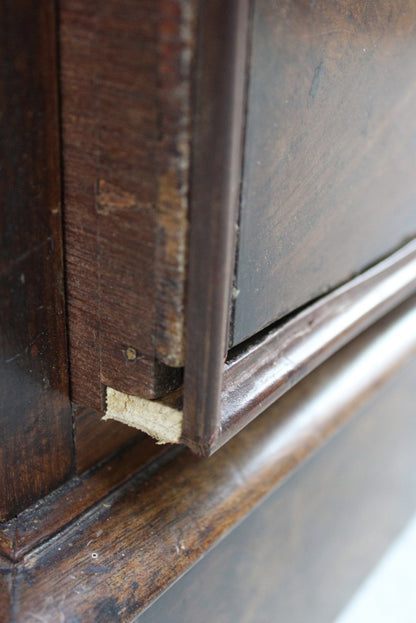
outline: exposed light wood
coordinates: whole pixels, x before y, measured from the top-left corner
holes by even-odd
[[[345,67],[347,84],[353,83],[339,38],[352,42],[372,25],[376,44],[384,42],[388,63],[400,65],[395,81],[402,116],[393,114],[391,92],[378,88],[362,134],[375,140],[382,165],[415,142],[412,117],[413,81],[402,83],[403,73],[416,66],[410,52],[415,31],[416,11],[410,0],[371,3],[281,0],[105,0],[91,4],[84,0],[5,0],[0,7],[0,113],[6,122],[0,147],[0,229],[5,237],[0,246],[0,586],[0,622],[130,623],[154,617],[161,623],[227,619],[261,622],[256,605],[267,602],[280,608],[278,620],[298,623],[286,605],[292,595],[299,623],[314,615],[322,623],[321,610],[313,608],[321,561],[334,588],[325,604],[335,604],[340,590],[350,590],[349,551],[342,539],[346,531],[360,548],[360,571],[390,537],[392,527],[416,507],[415,401],[416,343],[416,239],[353,279],[233,348],[232,301],[238,299],[238,207],[246,192],[252,156],[246,122],[250,117],[260,8],[309,16],[343,11],[342,26],[351,21],[354,33],[321,33],[327,53],[324,64],[305,61],[311,84],[306,107],[313,110],[326,86],[323,65]],[[413,235],[413,150],[399,171],[375,167],[373,151],[354,152],[348,161],[323,160],[323,181],[343,167],[337,182],[363,197],[363,209],[377,209],[377,201],[365,203],[366,163],[380,172],[380,233],[369,256],[369,265]],[[373,48],[374,58],[358,64],[356,76],[379,80],[381,50]],[[136,429],[100,417],[107,398],[108,415],[136,425],[175,447],[161,446]],[[267,152],[296,154],[277,145],[273,131],[264,143]],[[379,134],[370,126],[379,107],[388,112]],[[317,246],[330,220],[309,231]],[[326,126],[324,115],[307,129],[311,138]],[[314,188],[304,166],[299,191]],[[299,55],[303,58],[301,19],[287,30],[299,32]],[[371,217],[359,233],[370,248]],[[397,225],[385,226],[393,204],[397,206]],[[384,194],[390,180],[405,178],[401,187]],[[258,535],[252,558],[244,535]],[[306,599],[298,604],[299,577],[306,588]],[[265,174],[273,186],[281,163]],[[330,132],[323,142],[342,151],[344,142],[332,142]],[[66,328],[68,310],[70,364],[68,372]],[[286,28],[275,44],[287,49]],[[253,194],[267,201],[262,182]],[[145,611],[174,584],[170,595]],[[395,27],[390,40],[386,33],[386,21]],[[67,306],[64,300],[64,275],[68,279]],[[328,90],[329,113],[337,112]],[[74,403],[69,404],[71,370]],[[343,93],[341,70],[336,94]],[[299,207],[295,195],[286,206]],[[300,254],[315,246],[308,240]],[[341,513],[336,532],[330,528]]]
[[[103,420],[116,420],[140,430],[155,438],[159,444],[170,443],[179,443],[182,434],[183,414],[182,410],[177,408],[173,405],[160,401],[151,401],[135,396],[128,395],[108,387],[106,395],[106,412]]]
[[[179,389],[161,401],[147,401],[108,389],[107,416],[144,431],[160,441],[173,443],[182,442],[201,455],[211,454],[298,382],[353,338],[416,291],[416,241],[412,241],[402,249],[374,267],[267,332],[233,354],[225,364],[214,366],[213,362],[204,369],[207,392],[214,391],[210,385],[211,375],[215,378],[222,376],[218,407],[205,396],[205,402],[211,409],[193,415],[205,420],[210,436],[206,438],[195,438],[189,434],[189,424],[186,420],[188,395],[185,383],[183,398]],[[197,385],[195,391],[202,391]],[[213,429],[213,422],[218,422]]]
[[[411,284],[391,295],[382,293],[372,312],[361,309],[362,321],[332,304],[339,293],[325,294],[332,325],[317,345],[318,334],[305,331],[294,363],[274,365],[274,356],[256,346],[257,361],[263,370],[245,384],[254,381],[260,405],[251,409],[244,397],[237,401],[235,393],[245,373],[235,376],[224,362],[228,347],[355,275],[399,247],[415,233],[412,132],[413,72],[412,49],[400,35],[413,32],[416,14],[409,0],[401,0],[391,9],[383,2],[379,12],[350,3],[328,7],[322,2],[302,6],[291,1],[279,6],[269,0],[220,2],[110,0],[90,8],[80,1],[62,0],[60,18],[62,37],[62,97],[71,370],[74,400],[100,412],[106,387],[146,400],[163,400],[184,383],[183,416],[180,439],[199,454],[209,454],[265,406],[262,395],[277,396],[343,344],[411,292]],[[297,323],[288,320],[284,356],[291,357],[286,344],[297,342]],[[255,360],[251,345],[245,344],[247,358],[240,358],[240,368]],[[350,25],[321,33],[322,23]],[[185,371],[175,367],[183,364],[184,314],[186,325]],[[254,321],[254,328],[242,327],[244,313]],[[262,294],[255,296],[257,268]],[[316,328],[315,306],[308,321]],[[360,44],[368,39],[372,45],[363,50]],[[250,309],[253,296],[259,312]],[[285,97],[293,104],[288,114]],[[389,78],[394,77],[394,95]]]

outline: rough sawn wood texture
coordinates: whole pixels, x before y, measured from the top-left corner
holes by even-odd
[[[75,0],[63,0],[60,4],[61,66],[66,244],[66,268],[68,280],[68,307],[73,400],[101,410],[101,383],[129,393],[155,398],[177,385],[181,377],[180,371],[166,366],[183,364],[183,324],[184,278],[187,226],[188,159],[190,124],[190,71],[193,54],[194,18],[193,3],[186,0],[111,0],[93,4]]]

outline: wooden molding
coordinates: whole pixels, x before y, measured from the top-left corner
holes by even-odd
[[[121,12],[117,0],[89,9],[64,0],[61,7],[62,59],[62,96],[70,357],[73,399],[101,411],[104,385],[108,392],[107,416],[148,431],[161,441],[182,442],[201,455],[209,455],[243,426],[348,341],[416,290],[416,245],[412,242],[358,277],[236,347],[228,354],[232,300],[247,115],[252,27],[252,4],[249,0],[209,1],[164,0],[159,3],[126,1]],[[127,102],[129,124],[119,101]],[[93,114],[85,102],[95,101]],[[142,87],[139,96],[133,73]],[[183,382],[180,398],[176,393]]]
[[[208,452],[215,450],[293,386],[339,349],[381,317],[416,291],[416,241],[413,241],[387,259],[335,291],[319,300],[291,318],[279,324],[260,339],[228,360],[224,366],[221,399],[221,418],[216,439],[211,442]]]
[[[177,410],[176,420],[180,421],[183,413],[182,431],[180,441],[202,456],[211,454],[298,382],[353,338],[416,291],[416,241],[412,241],[394,254],[330,294],[323,297],[297,314],[232,352],[226,363],[214,352],[208,364],[200,360],[199,374],[187,374],[185,368],[185,385],[183,393],[183,407],[177,391],[167,404]],[[128,397],[130,422],[119,408],[118,415],[113,412],[108,415],[132,424],[135,419],[131,417],[132,403]],[[197,357],[203,355],[190,342],[191,358],[195,367]],[[169,438],[169,431],[162,441],[178,442],[177,429]],[[195,435],[195,430],[208,431],[205,437]],[[137,409],[136,424],[142,411],[141,402]],[[205,334],[199,317],[198,324],[201,336]],[[195,400],[200,410],[195,411]]]
[[[28,553],[15,569],[14,588],[16,614],[23,620],[28,612],[58,618],[59,614],[85,621],[97,620],[99,611],[101,621],[129,621],[145,608],[195,563],[350,418],[416,355],[416,301],[412,300],[381,320],[316,370],[209,460],[199,460],[189,452],[182,452],[171,462],[161,467],[147,479],[139,474],[114,493],[104,498],[89,512],[70,525],[50,542]],[[45,601],[46,585],[50,599]]]
[[[155,469],[171,456],[169,449],[155,445],[150,438],[142,435],[140,439],[130,444],[118,453],[82,475],[73,478],[34,505],[27,508],[10,521],[0,524],[0,553],[12,561],[18,561],[28,552],[48,540],[104,500],[125,482],[140,472],[142,476]]]
[[[194,448],[203,447],[215,435],[220,423],[220,398],[223,364],[228,348],[228,334],[235,255],[236,227],[238,216],[244,131],[246,77],[250,14],[248,0],[231,0],[224,9],[224,2],[204,2],[200,17],[202,27],[199,35],[197,96],[196,111],[203,102],[204,117],[196,119],[194,130],[193,165],[190,210],[190,234],[186,321],[183,440]],[[212,32],[217,37],[213,43]]]

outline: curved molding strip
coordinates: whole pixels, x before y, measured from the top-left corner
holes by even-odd
[[[211,454],[298,382],[356,336],[416,291],[416,241],[412,241],[388,258],[292,317],[258,337],[226,362],[219,365],[207,365],[195,378],[205,375],[201,384],[192,386],[185,384],[184,390],[177,390],[161,401],[144,400],[107,388],[107,418],[113,418],[135,427],[155,437],[159,442],[184,443],[201,455]],[[211,405],[218,402],[218,407],[190,413],[189,400],[194,396],[193,392],[215,391],[215,387],[220,387],[218,401],[213,399]],[[198,435],[198,430],[212,430],[209,436]],[[210,382],[212,377],[218,377],[220,381]],[[211,423],[204,428],[204,418]]]
[[[412,241],[399,251],[330,294],[321,298],[288,321],[284,322],[226,364],[224,368],[223,390],[221,394],[221,418],[217,437],[211,444],[211,452],[220,446],[289,389],[348,342],[416,291],[416,242]]]
[[[362,407],[416,356],[416,301],[412,300],[381,320],[310,375],[208,461],[198,461],[188,452],[182,452],[171,462],[162,466],[145,482],[140,474],[103,500],[95,509],[74,522],[52,540],[26,555],[17,568],[16,596],[19,604],[17,615],[21,620],[36,612],[57,621],[61,612],[70,620],[94,621],[100,604],[110,604],[109,613],[117,611],[120,622],[130,621],[179,578],[253,509]],[[43,589],[47,583],[50,599],[45,602]],[[81,589],[87,577],[90,590]],[[120,585],[120,572],[124,581]]]

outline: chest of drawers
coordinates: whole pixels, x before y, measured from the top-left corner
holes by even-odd
[[[413,511],[413,491],[414,379],[416,262],[415,163],[416,114],[414,39],[416,12],[411,2],[377,3],[284,1],[106,0],[95,7],[81,0],[43,1],[3,3],[0,26],[4,77],[1,96],[4,127],[2,146],[1,421],[1,553],[5,620],[24,621],[37,617],[85,621],[174,620],[193,620],[207,599],[194,589],[205,578],[214,618],[223,606],[230,620],[255,620],[257,599],[265,621],[282,603],[281,617],[301,621],[307,610],[317,621],[330,620]],[[351,566],[349,576],[325,606],[311,602],[317,561],[322,553],[326,577],[347,566],[348,551],[319,532],[319,515],[308,511],[312,489],[322,504],[322,519],[342,534],[342,505],[355,517],[350,536],[365,534],[387,504],[395,511],[374,530],[379,536]],[[284,549],[283,564],[272,549],[294,535],[290,527],[299,503],[298,534],[306,536],[310,524],[312,556],[307,558],[300,538]],[[222,596],[224,554],[237,571],[230,584],[235,600]],[[306,594],[304,608],[282,599],[288,586]],[[190,568],[190,573],[147,612],[145,608]],[[244,533],[259,553],[250,571]],[[369,476],[359,482],[353,456]],[[261,503],[255,515],[238,530],[233,528]],[[174,446],[159,446],[138,429]],[[199,559],[228,534],[203,564]],[[276,576],[276,586],[262,583],[265,576]],[[305,460],[331,439],[309,464]],[[281,518],[274,534],[273,513]],[[345,499],[336,491],[345,481]]]

